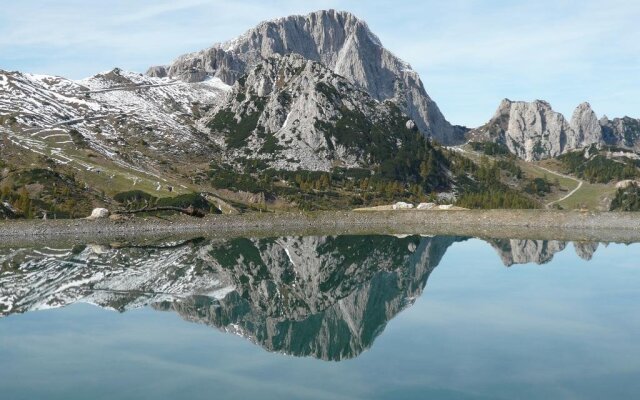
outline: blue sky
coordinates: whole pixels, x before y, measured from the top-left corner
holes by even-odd
[[[570,116],[577,103],[589,100],[598,115],[640,117],[640,1],[634,0],[552,0],[524,1],[484,0],[412,1],[317,0],[235,1],[209,0],[0,0],[0,68],[81,78],[116,67],[142,72],[150,65],[167,63],[180,54],[209,46],[215,42],[231,39],[262,20],[326,8],[348,10],[365,20],[387,48],[412,65],[420,74],[428,92],[452,123],[474,126],[487,122],[502,99],[523,100],[545,99],[556,109]]]

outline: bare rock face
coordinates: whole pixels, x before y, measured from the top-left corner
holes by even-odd
[[[157,78],[164,78],[168,76],[168,68],[165,66],[153,66],[155,67],[151,67],[147,70],[146,75]]]
[[[602,127],[603,139],[605,143],[618,146],[632,149],[637,151],[640,150],[640,119],[635,119],[626,116],[622,118],[616,118],[609,120],[605,115],[599,122],[600,126]]]
[[[601,128],[597,117],[595,113],[588,102],[580,104],[575,110],[570,121],[570,126],[573,131],[573,135],[569,135],[567,147],[575,149],[583,148],[592,144],[601,144],[603,141]]]
[[[291,170],[302,169],[318,171],[328,171],[337,166],[349,168],[366,167],[377,161],[366,144],[375,142],[389,154],[396,154],[399,150],[408,148],[410,139],[415,137],[415,133],[406,127],[407,116],[392,102],[377,102],[366,92],[320,63],[306,59],[298,55],[274,56],[251,68],[246,75],[237,81],[221,103],[214,107],[204,120],[214,141],[225,150],[223,161],[232,165],[249,154],[253,159],[277,169]],[[375,137],[377,131],[385,133]]]
[[[512,153],[528,161],[532,161],[555,157],[570,151],[580,150],[593,145],[612,145],[640,151],[640,120],[627,117],[610,120],[605,116],[599,120],[588,102],[582,103],[575,110],[569,123],[561,113],[553,111],[549,103],[539,100],[532,102],[513,101],[505,99],[501,103],[491,120],[486,124],[467,133],[467,138],[472,141],[490,141],[505,144]]]
[[[567,142],[567,134],[571,128],[562,115],[553,111],[550,105],[544,101],[524,102],[514,102],[507,99],[503,100],[494,116],[484,129],[495,140],[503,143],[515,154],[528,161],[555,156],[561,154]]]
[[[369,29],[365,22],[346,12],[330,10],[316,12],[303,16],[292,16],[262,23],[235,39],[198,52],[180,56],[170,67],[152,67],[148,73],[153,76],[168,76],[195,83],[215,76],[231,86],[251,67],[275,55],[297,54],[308,60],[319,62],[367,92],[378,101],[393,100],[411,117],[422,132],[432,136],[442,143],[448,144],[462,141],[462,130],[446,121],[435,102],[428,96],[418,75],[410,66],[383,47],[380,41]]]

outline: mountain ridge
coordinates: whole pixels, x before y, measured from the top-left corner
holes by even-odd
[[[472,141],[491,141],[505,145],[514,154],[527,161],[536,161],[547,158],[553,158],[574,150],[580,150],[593,145],[608,145],[625,147],[635,151],[640,150],[640,120],[626,117],[610,120],[605,116],[599,119],[587,101],[578,105],[569,120],[562,114],[553,110],[548,102],[541,100],[531,102],[503,99],[493,117],[485,124],[468,132],[467,138]]]
[[[420,130],[446,144],[459,143],[462,139],[463,129],[451,125],[444,117],[435,103],[428,95],[418,75],[410,66],[383,47],[378,37],[369,29],[367,24],[348,11],[322,10],[305,15],[294,15],[260,23],[237,38],[226,42],[218,43],[207,49],[179,56],[170,66],[151,67],[147,72],[151,76],[176,78],[189,82],[201,81],[210,77],[217,77],[229,84],[233,84],[249,67],[275,55],[298,54],[309,60],[320,62],[362,88],[377,100],[393,100],[414,120]]]

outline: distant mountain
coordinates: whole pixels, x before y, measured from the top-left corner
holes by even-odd
[[[605,117],[599,120],[589,103],[582,103],[575,110],[570,121],[567,121],[563,115],[554,111],[549,103],[538,100],[530,103],[505,99],[501,103],[491,120],[481,127],[471,130],[467,135],[468,139],[474,141],[491,141],[506,145],[512,153],[528,161],[538,160],[555,157],[573,150],[579,150],[594,144],[604,144],[624,147],[636,150],[640,150],[640,120],[627,117],[610,120]]]
[[[168,66],[151,67],[146,74],[151,76],[176,78],[188,82],[199,82],[216,77],[231,86],[251,68],[267,59],[278,55],[297,54],[308,60],[320,63],[368,93],[373,99],[379,101],[392,100],[416,123],[419,130],[445,144],[462,142],[464,129],[452,126],[444,117],[435,102],[428,96],[418,75],[410,66],[383,47],[378,37],[371,32],[366,23],[350,13],[332,10],[323,10],[303,16],[297,15],[264,22],[237,38],[198,52],[184,55]]]

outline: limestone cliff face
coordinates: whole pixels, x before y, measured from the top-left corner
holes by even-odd
[[[500,103],[497,111],[488,123],[467,133],[468,139],[474,141],[491,141],[501,143],[507,146],[511,152],[528,161],[532,161],[555,157],[570,151],[582,149],[594,144],[598,145],[607,144],[636,149],[640,146],[640,121],[628,117],[609,120],[605,117],[599,121],[589,103],[582,103],[575,109],[570,122],[561,114],[553,110],[549,103],[539,100],[532,102],[513,101],[506,99]]]
[[[386,154],[395,154],[415,136],[409,118],[392,102],[379,102],[350,81],[328,69],[324,64],[306,59],[298,55],[285,55],[263,60],[238,80],[222,102],[213,108],[212,112],[204,118],[204,123],[209,130],[215,142],[224,150],[225,162],[232,163],[247,156],[247,150],[253,159],[258,159],[276,169],[328,171],[337,166],[348,167],[365,167],[373,161],[367,149],[375,142],[377,146],[386,148]],[[373,139],[374,132],[381,132],[377,140]]]
[[[152,76],[178,78],[188,82],[197,82],[216,77],[230,85],[236,82],[251,67],[275,55],[297,54],[308,60],[319,62],[365,91],[378,101],[393,100],[414,120],[420,130],[446,144],[462,141],[462,130],[448,123],[434,101],[428,96],[418,75],[410,66],[383,47],[379,39],[371,32],[366,23],[348,12],[329,10],[316,12],[303,16],[292,16],[262,23],[235,39],[198,52],[184,55],[168,66],[152,67],[147,73]]]
[[[579,149],[595,143],[603,143],[602,132],[596,113],[593,111],[589,103],[584,102],[576,108],[572,116],[570,123],[571,132],[568,138],[567,147],[571,149]]]
[[[538,160],[551,157],[555,157],[567,151],[584,147],[590,144],[599,143],[599,125],[596,117],[588,103],[581,104],[576,110],[570,123],[566,120],[562,114],[555,112],[547,102],[538,100],[533,102],[516,102],[505,99],[501,103],[493,118],[487,124],[469,133],[470,140],[483,141],[493,141],[505,144],[511,152],[528,161]]]
[[[602,128],[603,139],[605,143],[640,151],[640,119],[636,119],[626,116],[622,118],[615,118],[611,121],[605,116],[600,119],[599,123]]]

